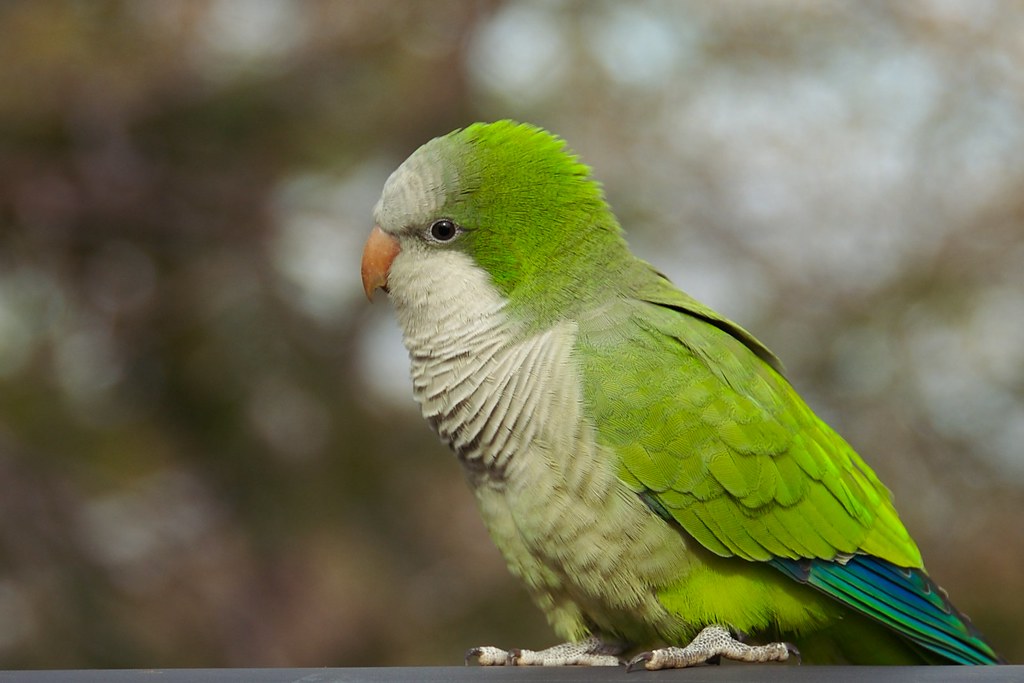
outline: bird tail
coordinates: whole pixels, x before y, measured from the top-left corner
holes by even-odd
[[[899,567],[885,560],[867,555],[855,555],[846,562],[819,560],[797,560],[778,558],[770,562],[773,566],[797,581],[814,587],[855,610],[880,622],[911,641],[951,663],[968,664],[1001,664],[1006,662],[994,652],[967,616],[957,610],[949,600],[946,593],[921,569]]]

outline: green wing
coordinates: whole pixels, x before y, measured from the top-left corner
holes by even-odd
[[[921,567],[920,553],[899,520],[887,490],[849,445],[813,414],[784,377],[774,356],[747,332],[646,271],[633,298],[607,302],[596,315],[581,323],[580,352],[588,407],[594,417],[599,439],[620,455],[620,477],[660,513],[672,519],[708,549],[720,555],[762,561],[778,558],[840,559],[858,552],[880,557],[902,567]]]
[[[619,454],[619,476],[660,515],[679,524],[691,536],[717,555],[764,562],[883,624],[947,662],[989,664],[1002,661],[964,615],[958,612],[923,570],[920,553],[897,516],[888,491],[849,445],[814,415],[782,375],[776,358],[746,331],[704,307],[643,266],[633,298],[610,300],[580,325],[580,359],[583,364],[585,396],[601,442]]]

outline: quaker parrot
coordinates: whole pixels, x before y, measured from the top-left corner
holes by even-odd
[[[854,449],[812,412],[785,377],[777,357],[747,331],[676,288],[652,266],[632,254],[597,181],[562,139],[532,125],[501,121],[462,128],[419,147],[386,181],[362,259],[361,277],[368,298],[380,287],[390,295],[410,358],[414,394],[425,418],[460,461],[492,539],[564,643],[539,651],[478,646],[467,654],[485,665],[616,665],[621,655],[650,647],[631,659],[628,668],[662,669],[721,660],[783,661],[799,653],[802,662],[991,664],[1003,661],[926,573],[917,547],[898,517],[888,491]]]

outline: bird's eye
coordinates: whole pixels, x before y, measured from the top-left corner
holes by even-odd
[[[452,240],[458,233],[458,228],[453,221],[446,219],[442,219],[433,223],[430,228],[430,235],[433,240],[440,242],[446,242]]]

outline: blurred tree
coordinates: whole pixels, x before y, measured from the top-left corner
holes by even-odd
[[[1024,661],[1021,560],[1024,530],[1004,520],[1024,510],[1023,200],[1024,105],[1019,77],[1021,4],[925,3],[894,4],[477,2],[152,0],[144,2],[17,2],[0,5],[0,667],[339,665],[454,663],[467,646],[486,641],[543,645],[549,632],[489,544],[455,464],[415,414],[387,310],[362,303],[356,268],[372,205],[388,172],[419,143],[471,121],[511,115],[561,132],[595,169],[636,245],[689,290],[756,331],[787,363],[794,381],[888,481],[933,573],[1012,660]]]

